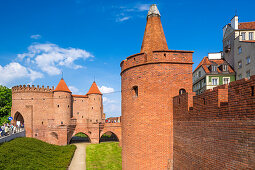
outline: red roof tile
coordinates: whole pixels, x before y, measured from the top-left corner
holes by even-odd
[[[72,95],[73,97],[82,98],[87,98],[89,96],[85,95]]]
[[[209,74],[211,72],[208,68],[207,65],[215,65],[215,64],[219,66],[223,64],[226,63],[227,63],[224,59],[209,60],[208,57],[204,57],[202,60],[193,72],[195,72],[201,65],[202,67],[207,74]],[[234,71],[230,65],[228,64],[228,72],[230,73],[234,73]],[[222,73],[222,72],[219,68],[219,67],[217,69],[218,73]]]
[[[59,91],[70,92],[71,94],[71,92],[65,82],[63,78],[62,78],[56,88],[55,88],[54,92]]]
[[[98,94],[102,95],[102,94],[98,88],[97,84],[94,82],[93,83],[90,88],[87,94]]]
[[[251,22],[245,22],[239,23],[238,29],[245,29],[243,30],[248,29],[255,29],[255,21]]]

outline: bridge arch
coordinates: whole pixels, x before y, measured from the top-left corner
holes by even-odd
[[[88,133],[81,132],[78,132],[74,133],[74,134],[71,138],[69,142],[69,144],[76,143],[86,142],[87,143],[91,143],[91,139],[89,135],[88,134]]]
[[[101,133],[100,132],[100,137],[99,142],[113,141],[120,142],[120,139],[117,135],[117,134],[111,131],[105,131]]]

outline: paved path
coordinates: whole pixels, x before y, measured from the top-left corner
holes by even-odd
[[[77,144],[73,144],[77,146],[77,148],[75,152],[74,156],[70,165],[68,169],[71,170],[86,170],[86,146],[90,144],[91,143],[75,143]]]

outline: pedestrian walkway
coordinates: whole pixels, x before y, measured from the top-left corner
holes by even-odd
[[[8,142],[9,141],[14,139],[18,137],[25,137],[26,136],[24,128],[23,130],[22,128],[19,132],[10,134],[11,135],[3,136],[1,137],[0,135],[0,143]]]
[[[77,148],[74,155],[74,156],[70,165],[68,169],[71,170],[86,170],[86,146],[90,144],[91,143],[75,143],[74,146],[75,144]]]

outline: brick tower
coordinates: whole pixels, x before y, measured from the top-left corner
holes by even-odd
[[[173,157],[173,97],[183,92],[192,93],[192,82],[192,51],[168,50],[168,47],[161,23],[160,14],[156,5],[151,5],[150,9],[147,16],[147,22],[142,45],[141,52],[131,56],[121,62],[122,100],[122,167],[124,170],[143,169],[167,169],[172,167]]]

